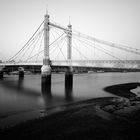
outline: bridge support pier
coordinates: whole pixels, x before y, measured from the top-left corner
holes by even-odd
[[[4,74],[3,70],[0,70],[0,79],[3,79],[3,72]]]
[[[24,68],[23,67],[19,67],[18,69],[19,73],[19,79],[23,79],[24,77]]]
[[[0,79],[3,79],[4,74],[4,70],[5,66],[0,66]]]
[[[67,80],[64,80],[68,82],[65,82],[65,99],[68,101],[72,101],[73,99],[73,84],[71,83],[70,85],[69,82],[70,81],[72,82],[74,80],[68,80],[68,79],[72,79],[73,78],[71,74],[71,76],[69,75],[65,75],[65,76]],[[69,77],[70,78],[68,78],[68,77]]]
[[[72,89],[73,85],[73,71],[72,67],[68,67],[67,71],[65,73],[65,88],[70,88],[71,87]]]
[[[41,84],[42,88],[45,88],[49,93],[51,90],[51,68],[49,63],[50,63],[49,59],[44,59],[43,61],[43,65],[41,69]]]

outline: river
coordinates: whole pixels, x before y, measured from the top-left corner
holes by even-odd
[[[74,74],[73,81],[73,88],[71,89],[66,89],[64,85],[64,74],[52,74],[52,84],[50,93],[49,93],[42,91],[41,84],[41,76],[39,75],[25,75],[25,76],[23,80],[19,80],[17,75],[5,75],[3,80],[0,80],[0,128],[4,128],[18,123],[23,121],[40,117],[58,111],[62,109],[61,105],[70,103],[83,100],[94,98],[115,96],[115,95],[108,93],[103,90],[104,87],[116,84],[126,83],[133,82],[140,82],[140,73],[138,72],[133,72],[129,73],[103,73],[81,74]]]

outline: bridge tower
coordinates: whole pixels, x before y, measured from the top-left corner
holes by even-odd
[[[41,69],[42,82],[42,86],[47,86],[45,87],[51,88],[51,69],[50,64],[49,49],[49,16],[47,11],[46,14],[44,17],[44,52],[43,65]]]
[[[65,73],[65,87],[72,87],[73,83],[73,74],[72,61],[71,63],[72,59],[71,61],[72,57],[72,25],[70,24],[69,23],[68,27],[67,40],[68,38],[67,42],[68,40],[67,44],[67,48],[68,46],[67,51],[67,57],[69,65],[67,71]]]

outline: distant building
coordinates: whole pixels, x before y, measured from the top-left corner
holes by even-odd
[[[0,63],[2,63],[2,60],[0,60]]]

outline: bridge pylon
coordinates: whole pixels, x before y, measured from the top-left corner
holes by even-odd
[[[43,65],[41,69],[42,82],[42,86],[46,86],[44,87],[48,88],[46,87],[51,88],[51,69],[50,64],[49,49],[49,16],[47,12],[46,15],[44,17],[44,52]]]
[[[73,75],[72,60],[72,26],[70,23],[68,26],[69,33],[68,31],[67,36],[67,40],[68,38],[67,43],[68,41],[67,48],[68,46],[67,51],[67,57],[69,65],[67,71],[65,73],[65,87],[72,87],[73,85]]]

